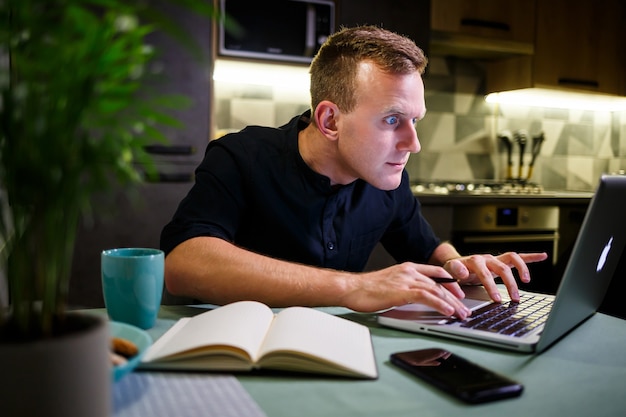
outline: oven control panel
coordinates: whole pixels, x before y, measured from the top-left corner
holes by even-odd
[[[513,204],[511,205],[492,205],[458,206],[454,207],[453,212],[453,230],[460,231],[493,231],[497,230],[538,231],[553,231],[558,229],[559,215],[559,210],[558,206],[551,206],[521,205]]]

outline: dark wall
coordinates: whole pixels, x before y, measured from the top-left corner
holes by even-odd
[[[168,4],[165,12],[185,29],[197,45],[194,53],[170,37],[162,33],[151,34],[150,41],[158,50],[158,58],[150,65],[155,74],[154,81],[146,89],[145,94],[181,94],[193,99],[191,107],[171,113],[185,124],[183,129],[161,128],[168,139],[165,149],[171,151],[177,145],[185,149],[181,154],[169,153],[153,155],[163,181],[144,184],[128,190],[118,188],[93,198],[93,216],[85,217],[78,231],[71,277],[69,300],[71,306],[82,307],[104,307],[101,287],[100,268],[100,252],[105,249],[120,247],[145,247],[158,248],[160,233],[163,227],[171,218],[176,208],[191,186],[194,169],[201,160],[210,136],[212,53],[212,24],[209,19]],[[165,294],[164,303],[176,302],[175,298]]]

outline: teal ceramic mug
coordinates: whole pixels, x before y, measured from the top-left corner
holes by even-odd
[[[101,273],[103,293],[106,309],[111,320],[127,323],[143,329],[148,329],[154,326],[160,305],[162,296],[164,279],[164,254],[162,250],[147,248],[120,248],[105,250],[101,254]]]

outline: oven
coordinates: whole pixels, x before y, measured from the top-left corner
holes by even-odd
[[[532,279],[530,284],[520,284],[520,288],[533,291],[554,294],[558,286],[560,277],[556,276],[555,269],[558,260],[557,255],[559,215],[559,206],[531,205],[518,204],[517,199],[512,199],[505,202],[496,204],[456,205],[453,209],[453,215],[451,238],[451,242],[462,255],[487,253],[495,255],[510,251],[519,252],[547,252],[548,260],[541,262],[528,264]],[[513,271],[518,279],[517,271]]]

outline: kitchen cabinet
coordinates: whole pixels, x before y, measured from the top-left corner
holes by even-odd
[[[437,0],[431,2],[431,31],[430,48],[432,54],[463,56],[485,58],[506,55],[527,55],[532,53],[535,33],[535,0],[508,0],[504,6],[501,0]]]
[[[624,72],[626,65],[623,42],[625,31],[623,24],[626,16],[626,5],[620,0],[606,0],[600,4],[591,0],[542,0],[537,2],[536,32],[534,53],[532,57],[518,57],[490,62],[487,67],[487,92],[526,88],[549,88],[622,95],[626,94]]]
[[[364,2],[363,0],[336,0],[336,29],[343,25],[348,27],[366,24],[375,25],[410,37],[428,56],[428,47],[430,20],[430,0],[393,0]]]

